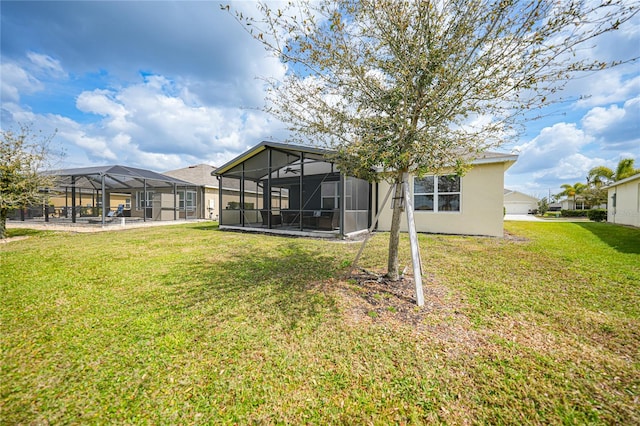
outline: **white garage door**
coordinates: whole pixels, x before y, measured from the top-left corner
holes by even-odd
[[[505,203],[506,213],[507,214],[528,214],[529,210],[533,208],[531,204],[529,203],[523,203],[511,202],[509,203]]]

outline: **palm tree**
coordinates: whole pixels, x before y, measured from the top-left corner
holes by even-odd
[[[615,176],[615,180],[618,181],[634,175],[640,173],[640,169],[634,169],[634,159],[630,158],[620,160],[616,169]]]
[[[588,186],[580,182],[576,182],[574,185],[568,184],[564,184],[560,187],[564,189],[558,195],[562,196],[573,197],[574,205],[574,209],[576,209],[576,196],[582,193]]]
[[[587,178],[588,184],[593,184],[597,189],[604,185],[612,181],[614,177],[614,172],[607,167],[603,166],[598,166],[591,169],[588,174]]]

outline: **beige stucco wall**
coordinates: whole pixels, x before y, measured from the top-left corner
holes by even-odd
[[[492,163],[488,164],[477,165],[461,178],[461,204],[459,212],[436,212],[414,211],[417,232],[473,235],[481,235],[503,237],[503,225],[504,173],[505,167],[504,163]],[[378,230],[390,231],[392,212],[389,202],[383,209],[380,214]],[[383,200],[389,186],[386,182],[379,184],[377,198]],[[403,214],[401,228],[403,232],[407,232],[406,214]],[[410,179],[410,190],[413,195],[413,179]]]
[[[622,183],[608,189],[608,199],[609,203],[608,214],[608,222],[635,226],[640,228],[640,175],[624,183]],[[613,208],[612,197],[616,193],[616,206]]]

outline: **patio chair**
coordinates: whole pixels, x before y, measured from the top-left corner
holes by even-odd
[[[322,212],[322,214],[319,218],[318,223],[318,228],[324,230],[333,230],[339,228],[339,212],[333,211],[327,212]]]

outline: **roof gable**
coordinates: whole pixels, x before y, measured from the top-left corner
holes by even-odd
[[[164,172],[163,174],[169,176],[193,183],[197,185],[218,188],[218,181],[211,173],[217,169],[217,167],[206,164],[196,164],[198,165],[193,165],[183,168]]]

